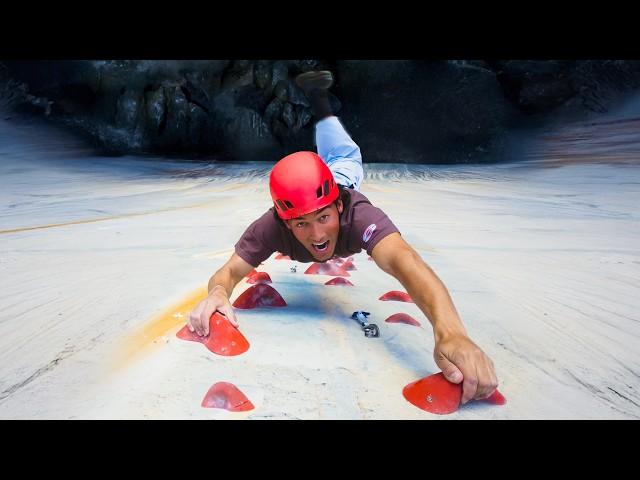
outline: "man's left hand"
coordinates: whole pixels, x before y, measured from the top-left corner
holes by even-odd
[[[449,382],[458,384],[463,380],[463,392],[461,401],[462,405],[472,399],[481,399],[489,397],[498,387],[498,382],[493,363],[489,357],[467,336],[463,334],[452,334],[436,339],[434,351],[434,360]]]

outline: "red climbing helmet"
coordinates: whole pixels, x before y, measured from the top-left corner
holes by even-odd
[[[339,190],[332,173],[328,167],[316,153],[307,151],[301,151],[289,155],[280,160],[273,168],[270,175],[270,190],[277,214],[283,220],[296,218],[328,206],[338,198]]]

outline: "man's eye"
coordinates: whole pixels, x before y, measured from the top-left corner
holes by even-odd
[[[304,222],[300,222],[296,224],[297,228],[302,228],[306,225],[305,224]]]
[[[329,215],[323,215],[320,217],[320,221],[323,222],[327,221]]]

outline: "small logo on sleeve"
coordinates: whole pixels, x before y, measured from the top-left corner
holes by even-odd
[[[366,244],[371,237],[376,228],[376,224],[372,224],[368,226],[363,235],[363,240]]]

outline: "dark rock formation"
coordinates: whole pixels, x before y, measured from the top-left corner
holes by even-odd
[[[458,61],[378,60],[356,61],[297,60],[225,60],[203,61],[180,60],[174,61],[10,61],[0,63],[0,104],[17,112],[43,115],[84,132],[106,153],[201,155],[222,159],[274,161],[295,150],[314,148],[313,121],[307,100],[293,80],[297,74],[314,69],[332,69],[336,78],[330,101],[362,150],[365,162],[449,163],[500,159],[509,131],[533,119],[539,123],[565,116],[599,115],[630,91],[640,88],[640,61]]]
[[[516,113],[505,98],[492,70],[462,63],[447,62],[389,61],[343,61],[338,63],[339,83],[336,88],[337,95],[346,99],[342,118],[348,130],[360,146],[367,161],[384,162],[449,163],[480,159],[489,154],[495,158],[507,127]]]

